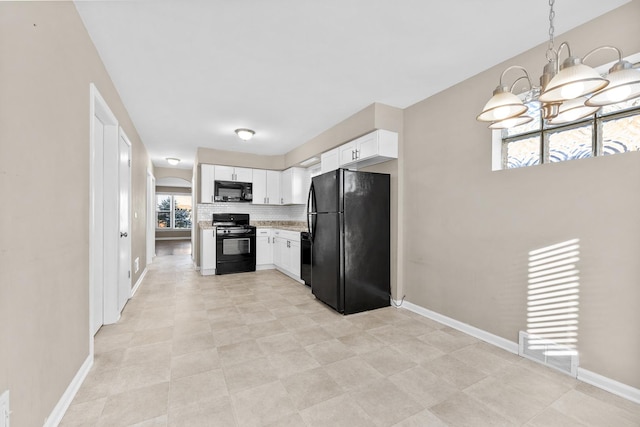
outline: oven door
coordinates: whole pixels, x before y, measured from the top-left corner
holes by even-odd
[[[255,244],[256,240],[254,235],[249,236],[245,235],[236,236],[235,235],[216,235],[216,274],[226,274],[231,273],[255,271]]]

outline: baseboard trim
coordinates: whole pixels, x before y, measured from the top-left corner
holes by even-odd
[[[92,354],[89,354],[69,385],[53,410],[44,423],[44,427],[57,427],[60,423],[70,405],[89,372],[93,364],[93,358]]]
[[[635,388],[596,373],[587,370],[583,368],[578,367],[577,375],[577,379],[617,395],[633,402],[640,404],[640,389]]]
[[[411,311],[456,329],[481,340],[489,343],[512,353],[518,354],[518,343],[511,341],[488,332],[464,323],[425,308],[411,303],[405,300],[400,307]]]
[[[139,277],[134,286],[132,289],[130,298],[134,298],[133,297],[137,291],[141,284],[148,270],[146,266],[142,273]]]
[[[256,265],[256,271],[260,271],[265,270],[274,269],[276,268],[274,264],[265,264],[261,265]]]
[[[215,275],[216,273],[216,269],[214,268],[206,269],[202,268],[199,270],[201,275],[204,276]]]
[[[518,343],[513,342],[480,329],[411,303],[405,300],[400,306],[400,301],[393,300],[397,307],[406,309],[451,327],[486,342],[496,346],[512,353],[518,354]],[[635,388],[620,382],[582,368],[578,367],[577,372],[577,379],[617,395],[633,402],[640,404],[640,389]]]

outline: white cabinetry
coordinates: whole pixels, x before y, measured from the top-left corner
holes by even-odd
[[[258,270],[272,268],[274,263],[272,230],[269,228],[258,228],[256,232],[256,269]]]
[[[368,166],[379,163],[398,158],[398,133],[386,130],[377,130],[347,143],[339,147],[340,151],[339,162],[339,167],[351,167],[356,168]]]
[[[280,204],[280,198],[281,172],[269,170],[253,169],[253,204]]]
[[[229,181],[246,182],[250,183],[253,182],[253,170],[249,168],[244,168],[225,166],[215,165],[215,180],[224,181]]]
[[[200,188],[200,203],[212,203],[214,200],[214,166],[206,164],[201,164],[200,169],[201,173]]]
[[[334,170],[338,169],[340,166],[340,148],[342,147],[338,147],[326,152],[321,154],[321,173],[325,173]]]
[[[216,266],[216,242],[215,229],[201,229],[200,236],[200,264],[201,266],[200,271],[202,275],[211,275],[215,274]]]
[[[280,196],[281,200],[281,204],[287,205],[296,204],[306,204],[309,187],[309,177],[306,169],[297,167],[293,167],[282,172],[281,177],[281,192]]]
[[[300,233],[298,232],[283,230],[274,230],[273,234],[275,242],[274,249],[274,263],[277,269],[299,281],[300,279],[300,247]]]

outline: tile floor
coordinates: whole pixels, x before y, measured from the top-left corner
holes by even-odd
[[[95,337],[95,363],[60,425],[64,426],[499,426],[640,426],[640,406],[504,351],[404,309],[387,308],[345,317],[336,314],[314,299],[308,288],[275,271],[203,277],[194,272],[188,251],[176,250],[155,258],[137,294],[129,301],[118,324],[103,327]]]

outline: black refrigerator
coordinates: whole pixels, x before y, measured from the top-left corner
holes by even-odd
[[[390,176],[385,174],[338,169],[312,178],[307,207],[309,231],[312,244],[311,277],[311,286],[314,296],[340,313],[349,314],[390,306]]]

